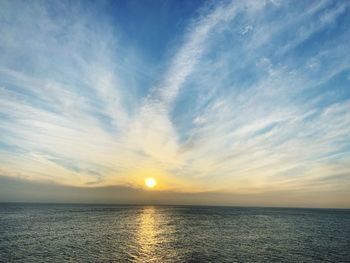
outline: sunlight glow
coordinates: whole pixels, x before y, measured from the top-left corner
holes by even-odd
[[[150,188],[153,188],[157,183],[155,179],[151,178],[146,178],[145,181],[146,186]]]

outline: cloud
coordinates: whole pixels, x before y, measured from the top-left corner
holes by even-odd
[[[157,174],[161,190],[182,193],[190,199],[191,191],[209,201],[212,192],[223,203],[229,203],[233,194],[256,201],[261,196],[274,196],[277,192],[286,194],[285,204],[295,193],[305,197],[308,190],[314,196],[337,191],[343,192],[350,182],[346,175],[349,171],[350,98],[348,93],[350,62],[347,55],[350,51],[346,41],[349,36],[348,21],[349,4],[327,1],[302,3],[258,1],[205,3],[186,21],[187,25],[180,35],[174,35],[162,57],[164,69],[154,68],[154,61],[141,60],[148,56],[134,58],[146,50],[141,45],[137,51],[123,37],[122,26],[114,26],[115,21],[102,4],[94,3],[87,4],[66,2],[49,4],[2,1],[0,17],[1,29],[0,54],[0,171],[10,177],[38,181],[47,181],[73,189],[116,186],[139,189],[144,175]],[[160,36],[158,41],[167,41]]]

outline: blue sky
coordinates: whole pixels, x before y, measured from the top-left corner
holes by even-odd
[[[184,193],[218,193],[226,196],[219,201],[229,204],[245,198],[252,204],[258,203],[262,196],[280,196],[280,202],[266,204],[332,206],[350,207],[350,61],[350,5],[348,1],[73,1],[2,1],[0,6],[0,175],[29,184],[40,183],[71,187],[91,188],[98,187],[122,187],[144,191],[143,178],[151,176],[158,180],[157,192]]]

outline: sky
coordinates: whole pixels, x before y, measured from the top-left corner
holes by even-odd
[[[14,1],[0,0],[0,201],[122,203],[329,207],[350,208],[350,1],[286,1],[280,0],[232,1],[160,0],[86,1]],[[143,181],[148,176],[157,179],[157,186],[147,190]]]

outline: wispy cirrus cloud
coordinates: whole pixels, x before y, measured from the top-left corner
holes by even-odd
[[[330,1],[301,3],[262,1],[204,3],[200,10],[186,21],[187,25],[180,36],[176,35],[164,55],[166,68],[151,71],[142,57],[136,59],[134,54],[143,54],[142,44],[137,51],[123,39],[120,27],[114,27],[110,14],[101,6],[62,3],[51,6],[36,2],[31,3],[3,1],[0,16],[1,29],[0,54],[0,169],[3,174],[76,186],[88,185],[102,186],[119,184],[140,187],[140,178],[149,173],[159,177],[161,188],[179,191],[216,191],[239,194],[253,194],[279,191],[303,193],[309,191],[321,194],[326,191],[341,191],[349,186],[350,180],[350,98],[349,87],[350,62],[347,55],[350,51],[346,41],[349,36],[349,3]],[[140,76],[141,72],[147,72],[147,80]]]

